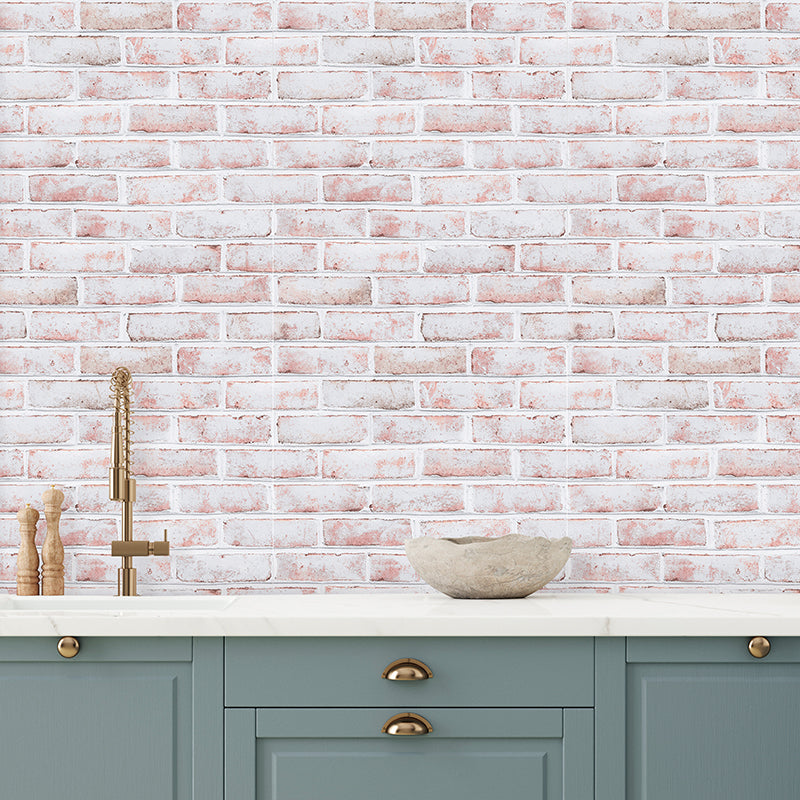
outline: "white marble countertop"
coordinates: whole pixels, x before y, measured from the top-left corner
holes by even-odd
[[[0,596],[0,636],[502,636],[800,636],[800,594],[683,594],[664,592],[610,594],[540,592],[522,600],[454,600],[438,594],[379,594],[192,596],[170,596],[125,598],[92,596],[36,597]]]

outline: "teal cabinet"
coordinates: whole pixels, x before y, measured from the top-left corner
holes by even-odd
[[[627,800],[681,800],[691,796],[707,800],[746,800],[761,796],[787,800],[797,797],[800,784],[800,760],[797,755],[800,738],[800,641],[793,639],[773,639],[770,654],[761,660],[748,654],[746,638],[720,639],[629,639],[627,649]]]
[[[491,796],[529,800],[592,800],[594,796],[593,753],[593,640],[474,639],[240,640],[226,642],[225,798],[239,800],[305,800],[324,796],[333,800],[405,800],[412,795],[440,800],[484,800]],[[381,677],[384,668],[402,656],[421,660],[432,669],[433,678],[416,681],[390,681]],[[386,722],[399,712],[414,712],[432,724],[431,733],[400,737],[382,732]]]
[[[4,797],[55,798],[62,800],[96,800],[112,796],[117,800],[139,800],[146,797],[161,800],[219,800],[221,793],[193,792],[195,783],[215,780],[209,766],[221,773],[221,758],[213,753],[221,749],[221,680],[214,676],[213,644],[198,663],[194,661],[192,639],[82,638],[79,655],[69,660],[57,654],[57,638],[0,638],[0,707],[3,717],[3,735],[0,744],[0,772]],[[213,731],[215,716],[219,718],[215,745]],[[195,723],[212,726],[200,733]],[[216,659],[221,672],[221,656]]]

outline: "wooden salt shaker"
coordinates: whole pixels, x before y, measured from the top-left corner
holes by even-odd
[[[17,596],[34,596],[39,595],[39,560],[35,543],[36,527],[39,517],[39,512],[27,505],[19,509],[17,516],[20,526],[20,534],[21,540],[17,563]]]
[[[49,490],[45,491],[42,497],[47,525],[47,530],[42,549],[42,596],[64,595],[64,549],[59,532],[59,525],[61,513],[61,505],[64,499],[64,493],[52,486]]]

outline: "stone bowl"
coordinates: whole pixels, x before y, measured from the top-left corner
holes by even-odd
[[[513,534],[500,537],[479,537],[445,538],[422,537],[405,541],[405,548],[408,559],[419,576],[433,588],[454,598],[465,599],[485,599],[522,598],[540,589],[557,576],[568,560],[573,542],[567,537],[552,539]]]

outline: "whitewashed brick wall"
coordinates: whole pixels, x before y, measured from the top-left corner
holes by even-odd
[[[0,420],[0,588],[13,592],[19,508],[54,482],[66,492],[67,591],[110,593],[117,565],[108,553],[119,515],[106,489],[110,431],[108,375],[120,363],[134,371],[138,536],[156,538],[169,527],[174,556],[138,561],[143,592],[421,589],[401,552],[407,536],[523,533],[573,536],[576,550],[557,589],[663,588],[800,589],[800,345],[800,2],[737,2],[358,2],[1,2],[0,3],[0,280],[3,383]]]

